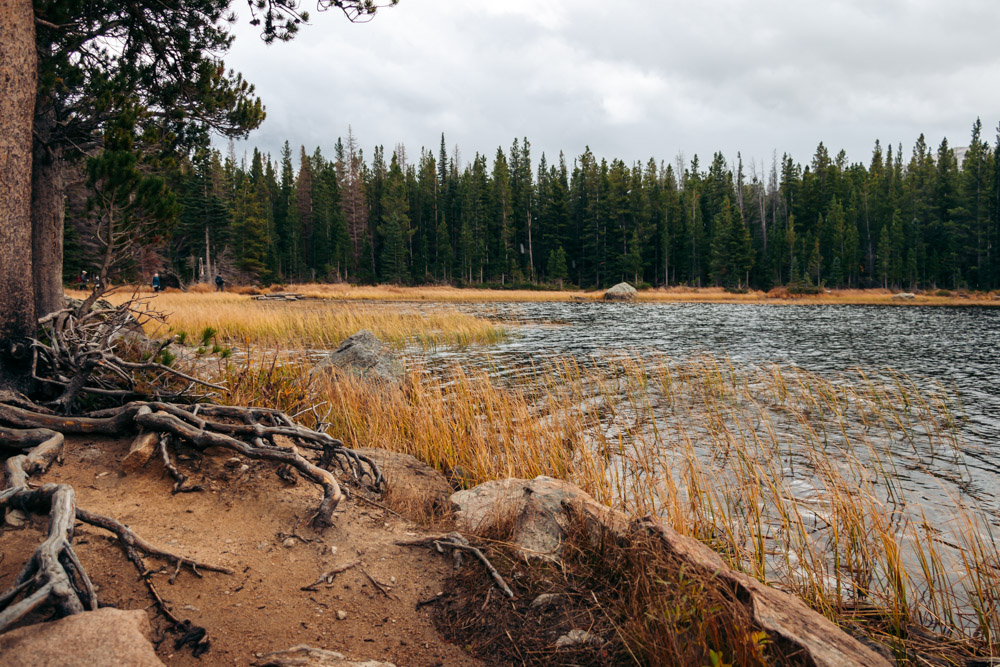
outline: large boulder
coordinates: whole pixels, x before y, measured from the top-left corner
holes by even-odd
[[[112,608],[103,608],[96,610],[72,615],[56,621],[31,625],[15,629],[0,635],[0,663],[6,667],[95,667],[123,665],[138,667],[162,667],[163,663],[157,657],[150,641],[151,629],[147,614],[140,610],[120,610]]]
[[[545,476],[539,476],[532,480],[509,479],[493,481],[451,495],[458,529],[463,532],[478,533],[497,525],[512,526],[511,542],[530,555],[545,557],[559,557],[564,539],[574,517],[569,512],[573,510],[594,526],[612,525],[621,528],[627,523],[624,516],[597,502],[591,496],[570,483]]]
[[[636,299],[637,290],[625,281],[614,286],[607,290],[604,296],[604,300],[611,301],[631,301]]]
[[[337,370],[368,379],[373,379],[393,383],[400,380],[404,371],[402,360],[393,350],[370,331],[362,330],[343,341],[341,345],[313,369],[313,374],[331,370]]]
[[[339,652],[316,648],[305,645],[299,645],[289,649],[268,654],[264,656],[253,664],[257,667],[396,667],[392,663],[375,660],[354,661],[348,658]]]
[[[412,456],[407,454],[374,448],[358,448],[354,451],[371,459],[385,476],[387,485],[385,502],[395,511],[414,521],[424,521],[440,518],[450,513],[452,508],[450,497],[453,490],[443,474]]]
[[[686,570],[701,573],[705,579],[715,581],[725,590],[732,591],[736,600],[745,605],[755,625],[790,648],[789,653],[803,656],[802,663],[823,667],[847,665],[888,666],[889,662],[792,595],[769,587],[748,575],[731,569],[716,552],[694,538],[683,536],[653,517],[633,520],[596,502],[592,497],[571,484],[547,477],[538,477],[533,480],[510,479],[490,482],[452,495],[459,531],[474,532],[488,530],[493,523],[513,531],[510,542],[528,552],[558,558],[563,539],[572,526],[582,526],[595,541],[608,534],[626,542],[647,538],[660,549],[680,560]],[[575,637],[572,632],[562,641],[565,646],[576,644],[590,637],[578,630]]]

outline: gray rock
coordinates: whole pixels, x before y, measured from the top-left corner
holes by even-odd
[[[162,667],[163,663],[157,657],[150,641],[151,631],[149,620],[144,611],[103,608],[72,615],[56,621],[31,625],[15,629],[0,635],[0,663],[6,667],[36,667],[40,665],[66,667],[94,667],[100,665],[126,665],[138,667]]]
[[[392,663],[375,660],[355,661],[350,659],[338,652],[315,648],[303,644],[289,649],[264,655],[254,665],[258,667],[396,667]]]
[[[314,368],[312,374],[333,370],[354,374],[359,377],[394,383],[399,381],[402,377],[404,370],[401,358],[369,330],[362,330],[347,339]]]
[[[583,630],[579,629],[574,629],[568,633],[559,637],[555,644],[556,648],[574,648],[591,645],[599,647],[605,643],[602,639]]]
[[[631,301],[636,298],[637,290],[629,284],[625,282],[622,282],[607,290],[604,296],[604,300],[615,301]]]
[[[558,557],[566,532],[571,520],[570,508],[596,529],[603,525],[614,526],[625,523],[624,517],[595,501],[592,497],[573,485],[550,477],[540,476],[532,480],[507,479],[488,482],[467,490],[452,494],[451,500],[455,507],[458,531],[478,534],[494,524],[513,526],[512,543],[526,551],[529,556]]]
[[[27,516],[20,510],[15,509],[7,511],[4,522],[7,527],[12,528],[20,528],[24,526],[27,520]]]
[[[899,293],[892,295],[892,300],[911,300],[915,299],[916,294],[912,293],[905,292]]]
[[[558,594],[549,593],[545,594],[541,594],[532,601],[530,605],[530,609],[546,609],[554,606],[560,603],[565,596]]]

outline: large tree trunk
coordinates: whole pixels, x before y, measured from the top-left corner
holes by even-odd
[[[65,205],[65,191],[63,178],[62,147],[49,141],[55,122],[55,112],[47,101],[40,99],[36,108],[32,172],[32,269],[36,314],[40,316],[65,308],[62,270],[63,258],[63,240]]]
[[[33,295],[32,272],[31,209],[32,132],[37,78],[33,6],[31,0],[0,0],[0,382],[11,376],[10,353],[15,352],[25,339],[35,334],[37,325]]]

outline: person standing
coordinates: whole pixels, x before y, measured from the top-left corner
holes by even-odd
[[[224,292],[225,281],[222,277],[221,274],[217,274],[215,278],[216,290],[218,292]]]
[[[158,273],[154,273],[152,280],[152,286],[154,293],[161,291],[161,280]]]

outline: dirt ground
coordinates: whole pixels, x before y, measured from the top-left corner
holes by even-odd
[[[423,528],[383,510],[354,499],[341,502],[334,526],[319,536],[307,524],[322,495],[317,487],[303,480],[292,486],[276,477],[274,465],[233,458],[232,453],[183,461],[184,471],[193,470],[188,484],[203,484],[205,492],[171,494],[172,482],[156,457],[135,474],[124,476],[118,471],[130,441],[77,437],[68,441],[63,464],[56,464],[40,481],[69,483],[75,487],[80,507],[117,518],[155,545],[195,559],[232,568],[236,574],[203,573],[202,579],[185,568],[171,585],[174,568],[162,560],[146,558],[148,568],[158,570],[153,581],[175,615],[207,629],[212,643],[209,653],[194,659],[189,648],[175,649],[173,635],[132,565],[109,533],[77,523],[76,551],[98,589],[100,603],[128,609],[145,609],[151,620],[160,658],[169,665],[249,664],[262,654],[302,644],[338,651],[355,660],[380,659],[407,666],[479,664],[456,646],[442,639],[434,626],[432,605],[415,607],[444,590],[452,561],[427,548],[396,546],[394,542],[424,536]],[[25,528],[0,531],[0,591],[6,588],[42,538],[45,522],[36,518]],[[360,559],[362,564],[337,576],[333,583],[314,592],[300,590],[326,571]],[[386,589],[384,594],[368,579],[368,574]],[[338,620],[338,611],[346,612],[346,620]]]

